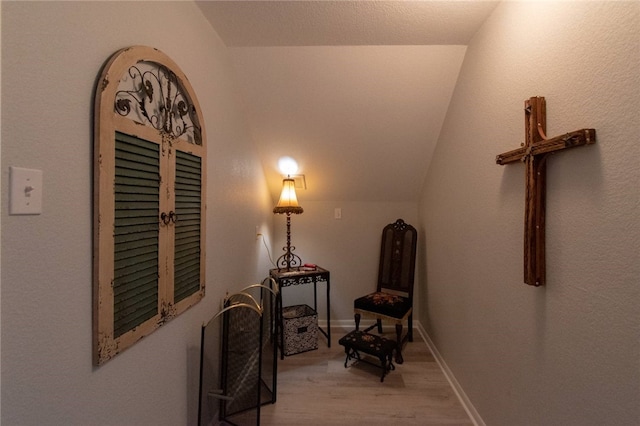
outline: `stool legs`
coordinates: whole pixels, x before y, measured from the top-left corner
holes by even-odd
[[[380,381],[383,382],[386,375],[386,374],[392,370],[395,370],[395,366],[393,364],[393,358],[392,354],[390,354],[386,356],[382,356],[379,358],[381,365],[382,370],[383,370]]]
[[[396,333],[397,337],[396,342],[397,342],[396,355],[396,363],[398,364],[402,364],[403,362],[403,358],[401,353],[402,347],[402,335],[403,325],[401,324],[396,324],[395,329],[396,327]]]
[[[395,325],[396,331],[396,340],[397,344],[396,351],[396,364],[403,364],[402,348],[403,340],[402,331],[403,333],[403,327],[402,323],[400,323]],[[364,330],[366,332],[377,326],[378,332],[380,334],[382,334],[382,323],[380,319],[376,319],[376,323]],[[412,319],[413,318],[409,317],[409,327],[407,335],[408,340],[411,342],[413,341],[412,324]],[[354,316],[355,322],[355,330],[359,331],[360,322],[361,318],[361,314],[355,312]]]
[[[348,366],[348,362],[353,359],[360,360],[360,356],[358,352],[355,349],[345,346],[346,359],[345,360],[344,367],[347,368]]]

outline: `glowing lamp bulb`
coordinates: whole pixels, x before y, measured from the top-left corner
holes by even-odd
[[[280,171],[283,175],[291,175],[295,174],[298,170],[298,165],[296,161],[290,157],[286,156],[280,158],[278,162],[278,166]]]

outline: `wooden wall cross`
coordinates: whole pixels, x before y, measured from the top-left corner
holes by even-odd
[[[545,284],[545,207],[546,183],[546,160],[548,155],[564,149],[596,143],[595,129],[582,129],[548,139],[546,135],[546,105],[544,97],[533,97],[525,101],[525,142],[520,148],[500,154],[496,158],[496,163],[502,165],[520,160],[525,163],[526,171],[525,221],[524,242],[524,284],[538,286]]]

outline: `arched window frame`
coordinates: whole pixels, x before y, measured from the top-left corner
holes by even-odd
[[[180,68],[165,54],[156,49],[144,46],[133,46],[116,52],[104,66],[96,88],[94,118],[94,291],[93,356],[95,365],[100,365],[200,301],[205,295],[206,137],[200,107],[192,87]]]

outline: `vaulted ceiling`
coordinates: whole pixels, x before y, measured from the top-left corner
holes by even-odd
[[[292,156],[300,165],[299,173],[306,176],[307,189],[297,191],[301,201],[417,201],[469,41],[497,5],[496,1],[454,1],[204,1],[196,3],[228,48],[252,136],[256,142],[274,200],[279,196],[282,176],[276,166],[281,156]]]

